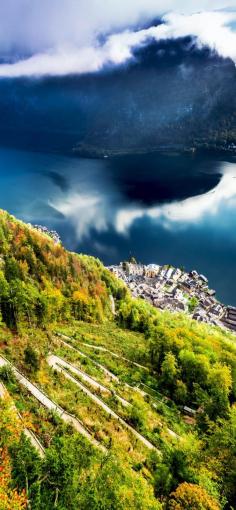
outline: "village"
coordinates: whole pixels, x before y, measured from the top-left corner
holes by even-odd
[[[54,230],[49,230],[46,226],[34,224],[33,226],[31,223],[26,224],[30,227],[35,229],[42,233],[46,234],[48,236],[53,240],[55,244],[59,244],[61,243],[61,239],[58,233]]]
[[[219,302],[215,296],[215,290],[209,288],[206,276],[199,274],[195,269],[189,272],[167,265],[162,266],[155,264],[144,265],[133,262],[122,262],[118,265],[113,265],[108,267],[109,270],[125,282],[134,297],[144,299],[157,308],[174,312],[184,312],[191,316],[195,320],[230,329],[236,332],[236,308],[232,307],[228,307]]]

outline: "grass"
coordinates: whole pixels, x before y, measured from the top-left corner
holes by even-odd
[[[145,365],[148,361],[147,354],[147,343],[143,334],[129,331],[120,328],[113,323],[93,324],[78,321],[74,321],[73,325],[67,326],[61,326],[56,329],[58,331],[72,337],[80,342],[87,342],[96,345],[102,346],[122,356],[124,356],[132,360]]]
[[[143,462],[147,453],[144,446],[135,440],[131,433],[126,430],[112,418],[77,387],[63,375],[49,368],[46,359],[49,352],[56,354],[79,368],[109,389],[113,395],[103,394],[98,391],[98,396],[123,418],[159,448],[162,441],[172,441],[167,429],[168,427],[181,436],[192,428],[185,424],[178,409],[160,394],[156,394],[156,379],[154,374],[103,351],[88,349],[83,342],[104,347],[118,354],[136,362],[147,365],[147,341],[142,333],[135,333],[122,329],[111,323],[99,324],[90,324],[75,320],[71,325],[59,325],[55,329],[72,338],[66,342],[88,355],[85,357],[61,343],[59,337],[48,332],[35,329],[17,336],[7,333],[3,347],[3,354],[11,361],[33,382],[37,384],[54,400],[66,410],[78,417],[97,439],[107,446],[112,445],[120,450],[120,454],[125,457],[129,451],[129,463]],[[22,389],[15,391],[16,405],[24,411],[30,413],[30,418],[43,443],[52,437],[56,432],[49,413]],[[32,345],[38,353],[41,363],[40,370],[35,374],[30,373],[24,362],[24,349],[28,344]],[[119,383],[113,380],[103,370],[92,362],[97,362],[119,377]],[[132,406],[125,408],[116,398],[113,392],[129,401]],[[127,383],[133,387],[139,386],[150,394],[144,397],[136,390],[128,387]],[[96,394],[96,390],[83,380],[79,378],[81,382]]]
[[[39,404],[37,400],[31,395],[30,395],[26,389],[16,382],[8,382],[4,381],[4,384],[13,401],[16,408],[20,414],[26,427],[34,432],[44,447],[48,447],[53,437],[58,434],[60,435],[66,429],[61,419],[49,411]]]
[[[2,354],[18,368],[31,382],[35,382],[48,396],[64,409],[78,418],[96,439],[113,452],[128,469],[135,470],[139,466],[139,476],[144,477],[149,483],[153,484],[152,464],[148,460],[151,453],[135,435],[99,406],[72,381],[68,380],[65,375],[50,368],[47,362],[48,353],[55,354],[76,366],[110,390],[112,394],[101,393],[78,376],[79,381],[105,402],[113,410],[161,451],[176,440],[168,433],[168,428],[182,436],[194,428],[185,424],[178,409],[160,393],[156,393],[157,386],[155,374],[134,365],[124,360],[113,356],[108,352],[90,349],[83,344],[83,342],[103,347],[140,364],[148,365],[147,352],[147,341],[143,334],[135,333],[121,329],[114,324],[89,324],[82,322],[74,322],[70,325],[59,325],[54,329],[72,338],[65,342],[85,353],[86,357],[62,343],[59,337],[50,332],[37,329],[24,331],[17,335],[0,328],[0,335]],[[13,383],[9,382],[7,386],[17,408],[27,421],[27,426],[33,430],[45,448],[49,446],[53,437],[67,433],[74,434],[74,430],[67,426],[54,414],[47,410],[17,382]],[[24,361],[24,350],[30,343],[40,358],[40,369],[34,373]],[[94,363],[99,363],[118,377],[119,381],[113,379]],[[125,407],[116,398],[114,393],[130,402],[131,406]],[[140,385],[140,388],[150,394],[144,397],[135,387]],[[77,377],[73,372],[73,378]]]
[[[146,383],[155,384],[155,379],[150,375],[135,366],[131,366],[122,360],[117,361],[117,358],[112,357],[109,353],[87,349],[83,346],[78,346],[80,350],[82,349],[90,358],[83,358],[78,352],[60,344],[60,340],[55,337],[55,348],[54,353],[78,367],[99,382],[103,384],[109,389],[115,392],[127,400],[132,404],[135,404],[143,410],[143,427],[150,438],[150,431],[156,427],[161,426],[161,428],[170,427],[179,435],[183,434],[189,430],[181,418],[181,414],[175,405],[158,392],[152,390],[147,386],[142,386],[142,378]],[[103,394],[102,399],[111,404],[111,408],[120,413],[125,419],[129,411],[110,397],[106,398]],[[93,363],[91,359],[101,364],[119,377],[120,383],[118,383],[103,374],[105,373]],[[139,392],[135,390],[136,385],[149,392],[148,397],[143,397]],[[72,345],[76,345],[78,342],[67,340]],[[125,383],[133,385],[135,389],[127,387]]]

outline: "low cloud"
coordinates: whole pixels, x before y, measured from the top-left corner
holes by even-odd
[[[50,49],[56,49],[68,44],[77,47],[90,45],[95,39],[97,34],[139,24],[156,17],[162,16],[169,12],[183,13],[190,14],[190,13],[230,7],[235,7],[235,0],[190,0],[134,0],[6,0],[1,0],[0,5],[0,18],[1,22],[0,39],[0,51],[6,53],[13,52],[19,54],[30,54],[43,53]]]
[[[74,38],[61,37],[51,48],[44,48],[42,52],[37,52],[27,58],[21,58],[11,63],[0,64],[0,77],[14,78],[21,77],[62,76],[70,74],[82,74],[100,71],[107,66],[115,66],[125,64],[132,60],[136,49],[148,44],[150,40],[157,40],[174,39],[190,35],[194,36],[199,47],[207,46],[224,57],[230,57],[236,64],[236,32],[233,27],[236,20],[236,11],[219,11],[209,12],[205,11],[198,13],[183,14],[174,12],[162,16],[162,23],[156,26],[152,26],[146,29],[135,30],[127,29],[109,35],[101,45],[93,36],[96,32],[95,27],[90,28],[90,37]],[[150,6],[154,7],[154,2],[150,2]],[[107,19],[104,26],[109,24]],[[89,39],[89,44],[84,43]],[[148,10],[152,13],[152,7]],[[136,13],[141,12],[137,9]]]

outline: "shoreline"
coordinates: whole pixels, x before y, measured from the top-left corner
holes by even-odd
[[[133,297],[143,299],[155,307],[162,310],[168,310],[174,313],[182,312],[199,322],[210,324],[230,331],[236,334],[236,307],[222,303],[216,296],[216,291],[209,287],[208,278],[204,275],[199,273],[195,270],[188,272],[183,269],[170,265],[148,264],[148,265],[124,261],[117,265],[111,265],[106,268],[119,279],[122,280],[129,289]]]
[[[192,155],[190,156],[206,155],[218,157],[226,156],[228,158],[232,158],[236,157],[236,147],[232,149],[228,148],[220,147],[211,147],[207,148],[201,147],[185,147],[183,146],[155,147],[145,149],[139,148],[135,148],[123,150],[117,149],[101,149],[94,147],[85,146],[80,148],[73,148],[72,151],[73,155],[88,159],[105,159],[109,158],[114,159],[127,156],[146,155],[160,154],[168,156],[169,155],[174,155],[178,156],[183,155]]]

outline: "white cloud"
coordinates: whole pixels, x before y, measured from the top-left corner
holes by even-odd
[[[118,234],[127,236],[134,222],[143,218],[148,218],[157,222],[167,229],[176,229],[178,226],[182,228],[190,224],[196,224],[219,213],[220,209],[227,206],[236,209],[236,164],[225,164],[222,170],[223,174],[219,184],[212,190],[207,193],[186,199],[181,201],[177,201],[167,204],[151,207],[141,207],[135,204],[131,207],[127,205],[120,205],[120,202],[115,204],[113,194],[108,193],[103,195],[101,191],[96,194],[69,194],[66,200],[60,198],[51,204],[57,210],[65,215],[74,225],[79,239],[89,236],[92,230],[99,232],[105,232],[112,226]]]
[[[78,239],[85,238],[90,232],[93,229],[98,232],[105,232],[108,228],[107,217],[104,208],[103,196],[90,194],[74,193],[67,196],[66,200],[61,200],[59,199],[48,204],[61,213],[73,223],[75,227]]]
[[[141,218],[145,216],[145,214],[148,214],[148,210],[144,208],[132,207],[134,208],[128,208],[122,209],[118,211],[115,220],[115,227],[117,232],[124,235],[128,235],[127,234],[134,221]]]
[[[114,8],[109,1],[105,4],[103,0],[92,0],[76,2],[71,0],[67,6],[68,12],[65,16],[64,20],[57,14],[53,24],[48,27],[48,33],[43,34],[35,40],[31,33],[27,34],[35,53],[31,57],[17,60],[13,63],[0,65],[0,77],[9,77],[79,74],[98,71],[108,64],[115,65],[125,63],[132,58],[134,49],[145,44],[151,37],[157,40],[193,35],[197,37],[198,45],[207,45],[225,57],[231,57],[236,63],[236,33],[233,29],[233,25],[236,20],[236,11],[221,11],[181,14],[180,9],[185,6],[188,13],[187,2],[178,2],[170,1],[166,3],[160,1],[157,8],[156,2],[149,0],[146,6],[142,0],[138,0],[125,2],[125,9],[121,9],[122,2],[118,2]],[[161,15],[170,8],[177,8],[175,11],[163,16],[163,24],[138,31],[124,30],[109,36],[103,44],[98,44],[95,37],[99,30],[107,30],[117,26],[131,24],[138,21],[142,12],[147,16]],[[44,0],[42,12],[39,16],[39,25],[48,8],[48,15],[51,20],[53,10],[54,0],[50,4]],[[198,8],[209,6],[210,2],[198,2]],[[95,9],[94,14],[88,17],[88,6]],[[59,2],[59,12],[62,16],[64,2]],[[215,2],[214,7],[222,7],[224,2]],[[28,42],[22,34],[22,39],[27,48]],[[61,24],[61,34],[57,28],[57,23]],[[5,44],[0,36],[0,48]],[[71,14],[75,10],[75,17],[72,21]],[[71,24],[68,32],[68,17]],[[21,3],[27,4],[27,0],[22,0]],[[194,6],[194,2],[191,2],[191,10]],[[18,43],[21,39],[20,35]]]
[[[7,77],[32,76],[54,75],[81,74],[88,72],[95,72],[100,70],[107,64],[117,65],[125,62],[132,57],[132,49],[145,42],[148,36],[149,30],[135,33],[127,31],[120,34],[111,35],[102,46],[94,46],[78,48],[69,46],[46,53],[37,54],[24,60],[20,60],[12,64],[4,64],[0,65],[0,76]]]
[[[156,16],[161,16],[170,11],[187,14],[195,12],[231,7],[235,7],[235,0],[180,0],[0,0],[0,21],[1,25],[0,36],[0,51],[7,51],[12,48],[20,51],[38,53],[66,44],[78,46],[86,46],[93,41],[97,33],[124,26],[131,26],[139,21]]]
[[[126,234],[132,225],[134,221],[143,217],[148,217],[152,219],[160,221],[165,228],[174,228],[178,225],[185,225],[191,223],[197,223],[206,217],[212,216],[217,214],[222,206],[229,205],[236,207],[236,165],[229,165],[224,168],[224,173],[218,185],[212,190],[207,193],[180,201],[176,201],[172,203],[156,207],[146,208],[137,208],[121,210],[117,213],[116,220],[116,228],[118,232]]]
[[[159,27],[159,37],[168,38],[184,37],[191,34],[197,37],[200,44],[209,46],[212,50],[216,50],[222,57],[231,57],[236,63],[236,32],[232,30],[231,24],[236,20],[236,9],[235,12],[204,12],[193,14],[186,16],[174,13],[165,16],[165,24]]]

